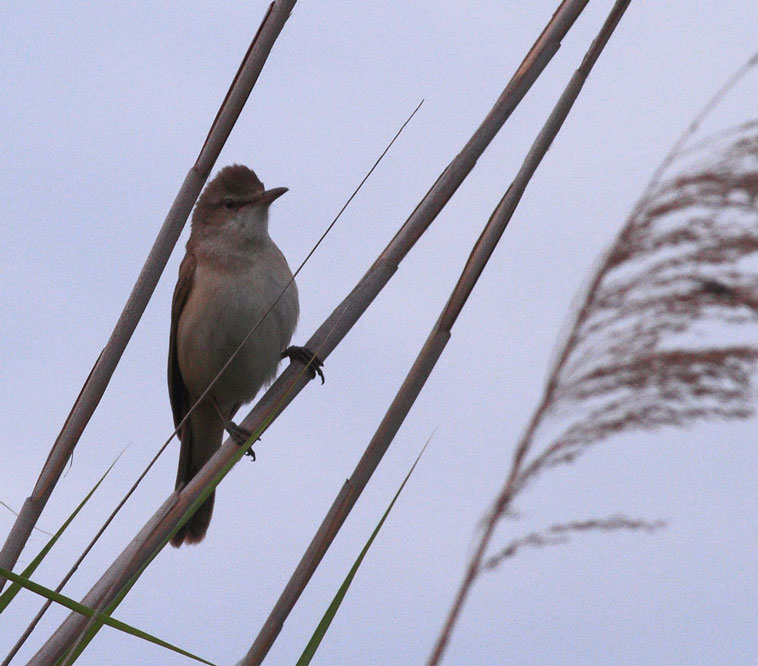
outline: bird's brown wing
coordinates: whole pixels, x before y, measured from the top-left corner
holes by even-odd
[[[180,266],[178,280],[173,294],[168,362],[168,383],[169,393],[175,427],[179,424],[190,408],[188,391],[181,374],[178,358],[177,338],[179,319],[193,286],[196,263],[194,255],[188,252],[185,256]]]
[[[180,266],[179,277],[173,296],[168,364],[168,386],[175,427],[184,418],[191,406],[189,393],[181,374],[179,365],[177,344],[179,320],[193,287],[197,259],[188,251]],[[209,456],[203,457],[203,440],[198,441],[193,431],[192,423],[189,418],[179,431],[181,443],[175,488],[179,490],[188,482]],[[176,548],[183,543],[197,543],[204,538],[211,518],[215,495],[211,494],[184,526],[173,536],[171,542]]]

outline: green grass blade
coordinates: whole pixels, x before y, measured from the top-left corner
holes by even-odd
[[[338,610],[364,558],[380,530],[429,443],[431,437],[427,441],[401,484],[392,500],[360,553],[323,616],[297,663],[296,666],[308,666]]]
[[[21,573],[21,577],[28,579],[47,555],[50,550],[77,515],[90,499],[124,452],[122,451],[111,464],[97,482],[63,524],[53,536],[49,540],[39,553]],[[19,583],[13,582],[8,588],[0,597],[0,614],[4,611],[22,587]]]
[[[0,574],[19,585],[87,617],[95,616],[94,610],[66,596],[56,592],[0,566]],[[213,663],[132,626],[108,616],[99,615],[98,620],[103,623],[116,629],[178,653],[210,666],[215,666]]]

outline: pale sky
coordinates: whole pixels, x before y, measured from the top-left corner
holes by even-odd
[[[266,664],[293,664],[426,439],[436,429],[431,444],[360,570],[315,660],[316,665],[422,664],[430,651],[477,538],[480,521],[506,475],[513,448],[533,411],[573,301],[671,145],[710,96],[757,48],[758,3],[742,0],[705,3],[633,1],[533,181],[455,329],[447,349],[398,436],[275,643]],[[255,2],[15,3],[4,8],[1,45],[3,77],[3,282],[0,500],[19,510],[95,358],[109,335],[178,187],[199,152],[210,124],[268,4]],[[758,664],[758,485],[756,419],[609,439],[572,465],[547,473],[518,501],[519,516],[499,529],[494,546],[553,523],[621,513],[670,523],[663,532],[581,535],[561,547],[526,551],[478,581],[454,634],[444,664]],[[254,168],[265,185],[291,188],[271,209],[270,232],[293,267],[299,263],[421,97],[423,108],[300,276],[301,317],[294,342],[302,344],[347,294],[481,121],[558,4],[557,2],[298,2],[214,170],[236,161]],[[200,546],[162,551],[113,615],[220,664],[233,664],[245,654],[345,478],[349,476],[442,308],[475,240],[612,4],[598,1],[587,7],[557,55],[440,216],[325,366],[326,385],[310,384],[256,446],[257,462],[242,461],[219,488],[208,537]],[[187,228],[100,405],[38,525],[54,532],[123,448],[128,447],[106,482],[34,576],[53,588],[173,428],[165,377],[171,298]],[[173,443],[63,592],[79,600],[173,489],[178,453]],[[187,659],[105,628],[82,656],[81,664],[186,664]],[[755,117],[756,73],[718,109],[703,131]],[[23,592],[2,618],[0,654],[3,658],[42,602]],[[53,607],[13,663],[25,663],[68,612]],[[25,566],[48,538],[36,532],[19,562]],[[0,535],[4,538],[14,517],[0,506]]]

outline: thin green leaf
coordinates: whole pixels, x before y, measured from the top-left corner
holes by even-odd
[[[46,556],[58,539],[68,527],[80,511],[87,503],[119,459],[124,451],[122,450],[89,492],[54,535],[49,540],[40,552],[20,574],[25,579],[29,578]],[[22,587],[19,583],[14,582],[0,597],[0,614],[4,611]]]
[[[430,436],[400,486],[376,527],[361,551],[325,613],[298,661],[296,666],[308,666],[328,629],[340,606],[365,556],[410,477],[431,439]]]
[[[0,574],[19,585],[87,617],[92,617],[96,615],[94,610],[68,597],[43,586],[0,566]],[[126,633],[168,649],[210,666],[216,666],[213,663],[132,626],[108,616],[97,614],[98,621]]]

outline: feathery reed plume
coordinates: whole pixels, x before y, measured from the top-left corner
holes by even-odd
[[[529,534],[488,559],[484,558],[497,521],[512,512],[513,498],[544,469],[575,460],[586,448],[618,433],[688,425],[704,419],[745,419],[755,414],[758,391],[758,119],[731,128],[685,147],[709,112],[758,60],[757,53],[711,99],[664,160],[588,287],[569,334],[549,376],[545,393],[516,449],[508,477],[485,520],[482,533],[427,665],[438,664],[469,591],[478,574],[514,554],[520,547],[548,545],[576,530],[649,529],[660,524],[623,520],[610,523],[599,519],[568,524],[565,529]],[[547,445],[532,454],[538,431]]]
[[[520,485],[546,466],[573,460],[584,448],[619,432],[688,424],[697,419],[749,418],[756,410],[758,359],[755,328],[758,323],[758,120],[727,131],[675,156],[670,168],[674,172],[655,185],[636,208],[597,273],[552,376],[540,412],[540,422],[559,420],[565,425],[549,446],[529,463],[518,476]],[[516,463],[522,463],[532,439],[525,439],[517,453]]]
[[[665,521],[660,520],[651,522],[640,519],[632,519],[622,515],[616,515],[603,519],[596,518],[587,520],[556,524],[545,530],[537,532],[531,532],[525,536],[514,540],[494,555],[490,556],[482,563],[481,571],[497,568],[503,560],[513,557],[519,551],[526,547],[537,548],[566,543],[570,535],[583,532],[592,531],[638,530],[653,532],[665,526]]]

